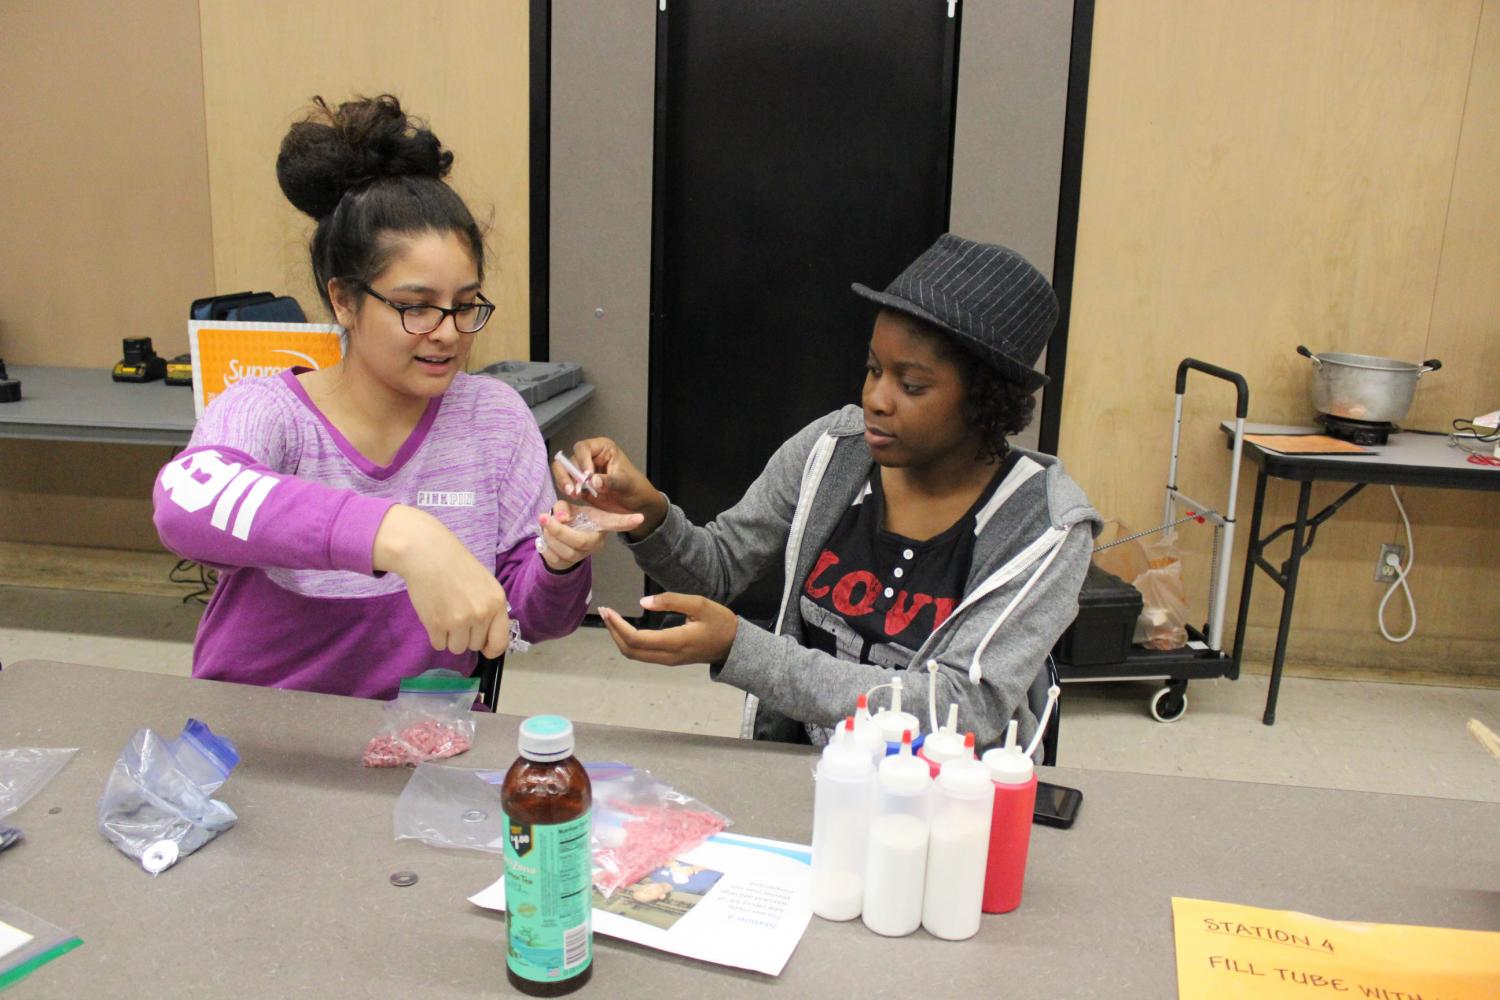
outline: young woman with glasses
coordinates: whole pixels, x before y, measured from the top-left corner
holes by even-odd
[[[334,367],[242,380],[215,399],[199,421],[188,449],[162,468],[154,492],[156,526],[167,548],[220,570],[219,583],[198,630],[192,672],[199,677],[369,697],[392,698],[401,680],[437,666],[471,672],[477,652],[496,657],[508,647],[513,620],[529,642],[568,634],[581,622],[590,588],[588,556],[602,545],[605,531],[633,528],[640,518],[594,514],[596,530],[575,529],[568,505],[555,499],[542,438],[527,405],[503,382],[462,372],[474,340],[495,309],[483,293],[484,237],[464,202],[444,181],[454,157],[388,94],[330,107],[322,101],[285,136],[277,162],[278,180],[290,203],[316,220],[310,254],[316,287],[347,336],[344,358]]]

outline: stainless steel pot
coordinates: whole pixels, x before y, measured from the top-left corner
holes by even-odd
[[[1361,421],[1400,423],[1410,409],[1418,382],[1423,374],[1441,369],[1442,362],[1432,358],[1419,364],[1372,356],[1342,353],[1313,354],[1306,346],[1297,346],[1297,353],[1313,361],[1315,370],[1311,391],[1313,405],[1319,413]]]

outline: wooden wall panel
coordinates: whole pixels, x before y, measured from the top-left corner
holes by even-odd
[[[4,240],[0,240],[0,355],[10,363],[104,367],[119,359],[122,336],[152,336],[161,353],[187,351],[186,314],[190,301],[212,287],[213,276],[196,1],[164,0],[147,4],[113,4],[90,0],[17,1],[0,4],[0,133],[5,137],[0,169]]]
[[[1458,148],[1430,328],[1421,356],[1442,358],[1448,366],[1432,378],[1411,416],[1414,424],[1429,427],[1445,426],[1453,417],[1468,417],[1500,409],[1500,234],[1500,102],[1500,0],[1485,0],[1479,25]]]
[[[168,356],[187,351],[186,317],[189,301],[212,290],[214,281],[197,0],[160,0],[147,4],[119,4],[90,0],[0,3],[0,132],[6,144],[0,158],[0,233],[0,357],[13,364],[93,367],[101,380],[120,355],[123,336],[151,336],[158,351]],[[167,450],[0,440],[0,539],[125,549],[158,548],[151,524],[150,483]]]
[[[290,206],[277,186],[273,167],[282,136],[315,94],[336,102],[358,94],[395,93],[406,108],[426,118],[441,141],[456,154],[451,182],[480,220],[490,222],[486,291],[500,308],[474,347],[473,361],[481,364],[501,357],[526,358],[529,351],[529,165],[528,0],[321,0],[313,5],[289,0],[201,0],[201,21],[217,288],[224,293],[253,287],[294,294],[313,319],[324,313],[312,285],[306,247],[313,223]]]
[[[1100,510],[1143,528],[1158,520],[1167,465],[1174,366],[1189,354],[1244,372],[1250,384],[1252,421],[1307,423],[1310,364],[1293,353],[1296,345],[1418,359],[1439,353],[1452,368],[1485,373],[1428,377],[1411,424],[1444,425],[1449,415],[1472,414],[1482,380],[1494,386],[1497,295],[1494,240],[1500,193],[1492,181],[1497,142],[1495,4],[1467,3],[1320,1],[1100,3],[1095,28],[1077,264],[1061,452]],[[1492,497],[1406,489],[1419,552],[1414,582],[1424,640],[1500,639],[1495,599],[1500,538]],[[1290,663],[1320,635],[1338,635],[1347,650],[1378,649],[1374,612],[1383,589],[1371,579],[1379,541],[1398,540],[1399,523],[1388,491],[1370,489],[1328,524],[1304,566]],[[1183,487],[1208,502],[1223,503],[1229,465],[1215,424],[1232,413],[1232,391],[1194,376],[1188,389]],[[1188,530],[1190,596],[1203,607],[1208,532]],[[1250,615],[1253,625],[1274,625],[1280,593],[1262,577]],[[1295,488],[1273,484],[1267,519],[1290,517]],[[1249,466],[1240,499],[1248,527]],[[1317,488],[1315,502],[1337,495],[1332,486]],[[1404,626],[1404,610],[1392,610],[1391,624]]]

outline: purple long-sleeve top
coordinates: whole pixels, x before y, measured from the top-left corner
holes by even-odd
[[[543,440],[527,405],[499,380],[458,374],[446,393],[431,401],[416,428],[388,466],[377,466],[360,454],[315,406],[296,377],[300,367],[274,377],[243,379],[214,400],[198,422],[188,448],[159,472],[154,492],[154,522],[165,546],[183,556],[220,569],[219,582],[198,629],[192,670],[195,677],[375,698],[393,698],[401,680],[438,666],[470,673],[477,655],[433,650],[400,576],[375,573],[372,564],[374,539],[387,510],[398,503],[421,508],[441,520],[482,564],[493,565],[524,639],[534,641],[566,635],[579,625],[589,600],[591,573],[587,561],[560,575],[549,570],[536,551],[537,517],[555,502]]]

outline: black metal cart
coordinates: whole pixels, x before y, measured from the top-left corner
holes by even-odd
[[[1209,618],[1203,628],[1187,627],[1189,643],[1181,649],[1162,651],[1127,645],[1123,658],[1115,662],[1078,665],[1067,662],[1062,642],[1057,653],[1059,675],[1062,683],[1139,680],[1159,680],[1165,683],[1150,698],[1151,715],[1160,722],[1177,721],[1187,709],[1186,689],[1189,680],[1239,676],[1239,657],[1223,650],[1223,624],[1235,528],[1235,512],[1245,419],[1248,414],[1248,386],[1243,376],[1227,369],[1188,357],[1177,368],[1171,454],[1162,526],[1129,537],[1134,538],[1168,529],[1189,521],[1213,524],[1214,536],[1208,598]],[[1179,455],[1183,408],[1188,372],[1194,370],[1231,383],[1236,388],[1236,406],[1227,504],[1223,513],[1184,494],[1178,487]],[[1081,620],[1073,628],[1088,627]]]

